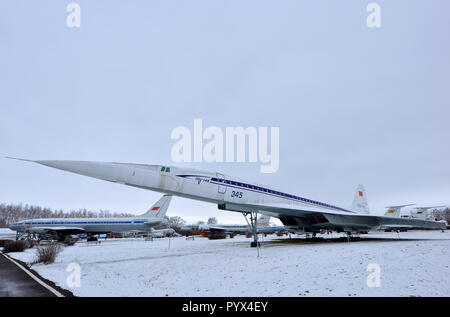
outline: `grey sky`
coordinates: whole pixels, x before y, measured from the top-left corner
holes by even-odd
[[[235,0],[175,1],[75,1],[81,5],[81,28],[68,29],[66,6],[70,1],[7,1],[0,2],[0,154],[35,159],[64,159],[132,162],[174,165],[170,157],[172,129],[178,126],[193,127],[193,118],[202,118],[204,127],[211,126],[280,126],[280,168],[276,174],[259,174],[259,163],[175,164],[223,172],[277,187],[293,193],[343,206],[350,205],[357,183],[365,184],[372,213],[381,214],[385,205],[406,203],[431,204],[450,204],[450,59],[450,1],[378,1],[382,10],[382,28],[372,30],[366,26],[366,6],[370,1],[239,1]],[[34,204],[69,210],[82,208],[141,213],[153,204],[160,194],[100,181],[36,165],[0,159],[0,202]],[[214,216],[223,222],[243,222],[242,215],[217,210],[216,206],[175,197],[168,214],[196,220]]]

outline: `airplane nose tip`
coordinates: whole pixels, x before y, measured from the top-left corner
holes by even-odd
[[[40,160],[35,162],[42,165],[66,171],[86,176],[100,179],[110,181],[114,181],[121,180],[122,173],[121,166],[116,165],[112,163],[104,162],[78,161],[51,160]]]

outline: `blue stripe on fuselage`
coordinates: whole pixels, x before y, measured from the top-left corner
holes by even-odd
[[[29,224],[50,225],[55,225],[74,224],[125,224],[136,223],[134,224],[141,223],[146,223],[143,221],[59,221],[54,221],[50,222],[25,222],[22,224]],[[18,223],[16,224],[20,224],[22,223]]]
[[[286,199],[296,201],[300,201],[314,206],[318,206],[324,208],[328,208],[346,212],[354,213],[353,212],[342,208],[319,202],[293,195],[288,194],[281,192],[258,186],[240,182],[224,179],[220,179],[216,177],[210,177],[210,182],[215,184],[239,189],[243,189],[272,196]],[[208,177],[203,175],[175,175],[184,178],[195,177]]]

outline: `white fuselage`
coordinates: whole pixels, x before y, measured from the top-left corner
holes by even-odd
[[[11,225],[10,229],[20,232],[28,232],[28,231],[37,233],[41,232],[45,228],[59,227],[70,228],[81,228],[87,233],[100,233],[117,232],[137,230],[144,231],[150,230],[150,228],[161,223],[161,219],[155,219],[139,217],[134,217],[132,218],[49,218],[24,220]]]
[[[345,215],[354,214],[354,211],[279,191],[269,187],[250,182],[240,180],[223,174],[173,167],[169,167],[158,165],[149,165],[122,163],[89,162],[83,161],[36,161],[37,163],[51,167],[87,176],[113,182],[188,198],[214,203],[220,206],[225,205],[227,210],[243,212],[250,211],[257,211],[259,205],[279,206],[285,208],[293,208],[307,211],[322,212]],[[233,210],[234,204],[239,205],[239,209]],[[298,214],[293,209],[292,216]],[[265,213],[270,215],[270,211]]]

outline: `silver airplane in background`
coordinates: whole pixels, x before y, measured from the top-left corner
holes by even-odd
[[[284,225],[290,228],[312,233],[328,230],[344,232],[349,235],[378,228],[383,225],[410,225],[415,227],[435,229],[444,229],[444,224],[432,221],[370,215],[364,188],[360,185],[357,189],[352,205],[348,209],[284,192],[268,186],[261,185],[219,173],[167,166],[125,163],[81,161],[47,160],[37,160],[31,162],[66,171],[103,180],[135,187],[216,204],[219,209],[238,212],[249,218],[255,240],[251,244],[252,248],[258,246],[257,223],[257,217],[258,213],[279,218]]]
[[[407,204],[405,205],[390,206],[384,207],[388,209],[387,210],[384,215],[386,216],[393,217],[400,217],[402,207],[403,208],[409,206],[416,205],[414,204]]]
[[[401,212],[402,208],[409,206],[416,205],[414,204],[404,204],[406,205],[386,206],[387,210],[384,215],[384,216],[389,217],[393,217],[398,218],[401,216]],[[380,227],[379,230],[383,230],[388,232],[393,231],[401,231],[403,232],[408,230],[409,229],[414,229],[414,227],[407,225],[398,224],[396,225],[385,225]]]
[[[85,233],[89,236],[113,232],[137,231],[154,232],[153,227],[160,225],[164,222],[164,217],[168,209],[172,196],[170,195],[165,195],[160,199],[144,214],[134,217],[108,218],[53,218],[31,219],[21,221],[11,225],[10,229],[17,232],[17,239],[25,234],[34,235],[32,234],[40,235],[51,234],[56,236],[59,241],[63,241],[68,235],[81,234]]]
[[[252,233],[252,229],[249,223],[246,225],[236,225],[220,224],[216,224],[208,225],[210,231],[219,231],[235,233]],[[262,215],[257,219],[256,231],[263,234],[275,232],[283,232],[287,229],[283,226],[270,226],[270,216]]]
[[[447,207],[444,205],[441,205],[439,206],[418,207],[414,207],[415,211],[412,211],[410,217],[412,218],[426,220],[430,220],[434,219],[434,216],[433,215],[428,213],[428,210],[433,209],[441,208],[443,207]]]
[[[185,225],[180,228],[184,231],[199,232],[227,232],[235,234],[242,233],[252,233],[252,229],[250,224],[192,224],[188,225]],[[270,226],[270,216],[261,215],[257,220],[257,233],[262,234],[280,232],[288,232],[284,226]]]

